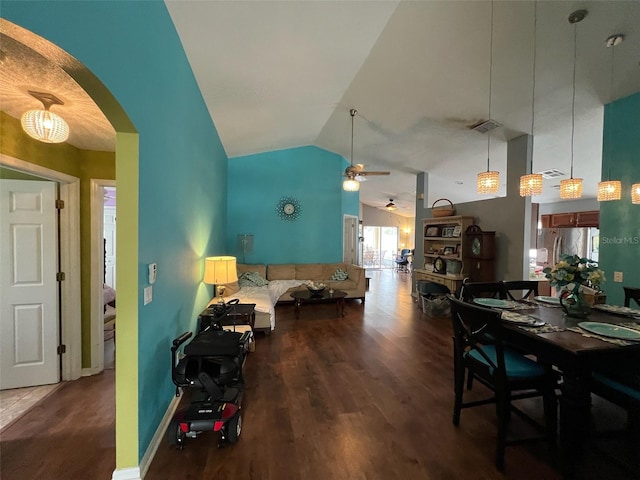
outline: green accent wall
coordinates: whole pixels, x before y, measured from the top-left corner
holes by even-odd
[[[237,256],[242,262],[242,252],[237,249],[237,234],[254,234],[253,251],[246,256],[245,263],[281,264],[286,263],[326,263],[342,261],[343,229],[343,213],[358,216],[359,194],[343,192],[342,187],[343,173],[348,163],[343,157],[314,146],[296,148],[231,158],[229,162],[228,197],[227,249],[225,253]],[[300,204],[300,216],[293,221],[283,220],[278,216],[276,207],[280,199],[285,196],[295,198]]]
[[[91,367],[91,292],[90,288],[91,272],[91,230],[90,179],[115,179],[115,153],[82,150],[68,144],[46,144],[33,139],[23,132],[19,120],[8,115],[4,112],[0,112],[0,153],[37,165],[80,178],[80,232],[81,266],[82,368]]]
[[[620,201],[600,202],[600,267],[605,271],[606,281],[603,287],[607,295],[607,304],[623,305],[624,296],[622,286],[640,287],[640,205],[631,203],[631,185],[640,182],[640,92],[606,105],[604,117],[602,179],[620,180],[622,184],[622,197]],[[623,273],[623,283],[612,282],[615,271]]]

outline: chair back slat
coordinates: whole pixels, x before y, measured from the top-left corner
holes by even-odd
[[[538,281],[519,280],[521,281],[504,281],[503,283],[505,292],[508,299],[516,301],[518,300],[531,299],[539,295],[538,285]]]
[[[487,298],[506,299],[507,297],[504,287],[503,282],[464,282],[461,288],[459,298],[466,302],[471,302],[476,298]]]

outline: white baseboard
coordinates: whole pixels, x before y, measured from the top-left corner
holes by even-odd
[[[115,470],[112,475],[112,480],[141,480],[142,478],[140,474],[140,467],[130,467],[132,468],[127,468],[119,470]]]
[[[142,480],[146,474],[161,442],[165,439],[165,433],[168,426],[175,413],[181,398],[174,396],[165,413],[141,461],[139,466],[116,470],[112,473],[112,480]]]
[[[83,377],[95,375],[101,373],[104,369],[93,368],[91,367],[89,368],[83,368],[81,371],[81,376]]]

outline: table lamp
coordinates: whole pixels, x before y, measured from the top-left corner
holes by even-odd
[[[218,256],[214,257],[207,257],[205,260],[204,283],[215,285],[213,291],[214,297],[218,295],[218,303],[224,304],[223,296],[226,284],[234,282],[238,280],[236,266],[236,257],[228,256]]]

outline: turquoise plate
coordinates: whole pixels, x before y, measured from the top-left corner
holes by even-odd
[[[558,297],[544,296],[535,296],[534,299],[540,303],[544,303],[556,305],[560,305],[560,302]]]
[[[580,322],[577,326],[587,331],[596,334],[608,337],[627,340],[640,340],[640,332],[629,328],[616,325],[594,322]]]
[[[515,302],[498,299],[490,298],[477,298],[473,300],[473,302],[482,306],[493,308],[497,308],[510,309],[516,306]]]

